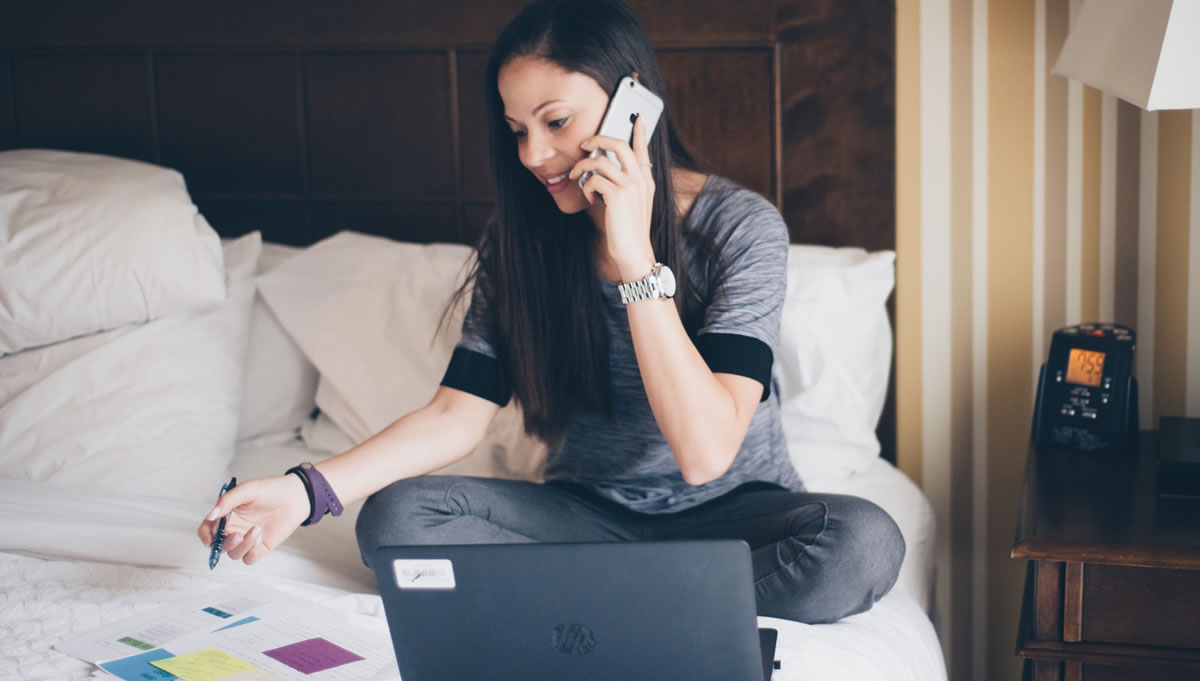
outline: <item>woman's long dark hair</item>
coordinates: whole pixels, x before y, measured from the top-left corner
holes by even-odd
[[[515,400],[523,410],[525,431],[551,443],[565,433],[571,396],[579,399],[586,408],[604,411],[612,418],[606,310],[595,261],[597,231],[585,212],[569,215],[562,213],[541,183],[519,160],[516,139],[504,118],[504,105],[497,86],[500,69],[515,57],[534,57],[591,77],[611,96],[621,78],[636,72],[642,84],[665,99],[665,86],[651,42],[634,13],[618,0],[538,0],[527,6],[499,35],[488,60],[485,82],[492,174],[496,193],[495,210],[477,248],[479,257],[464,284],[451,300],[450,307],[458,303],[483,271],[495,300],[490,309],[499,338],[493,339],[511,377]],[[690,333],[695,330],[694,314],[700,307],[682,249],[682,219],[677,213],[671,172],[676,166],[698,171],[697,161],[677,135],[667,105],[648,144],[655,187],[650,235],[656,257],[671,268],[677,277],[676,306]]]

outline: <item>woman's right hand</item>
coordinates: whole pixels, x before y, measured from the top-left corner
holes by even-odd
[[[283,476],[253,480],[239,484],[221,497],[206,519],[200,524],[197,534],[204,545],[209,548],[221,517],[227,515],[225,540],[222,550],[235,560],[243,560],[248,566],[255,563],[288,538],[291,534],[310,514],[310,506],[304,485],[297,475],[287,474]]]

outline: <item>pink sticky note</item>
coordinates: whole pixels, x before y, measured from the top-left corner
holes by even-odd
[[[263,652],[264,654],[304,674],[311,674],[352,662],[365,659],[325,639],[317,637]]]

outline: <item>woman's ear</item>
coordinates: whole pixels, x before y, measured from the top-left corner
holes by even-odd
[[[640,84],[640,78],[638,72],[635,71],[631,73],[631,77],[637,82]]]

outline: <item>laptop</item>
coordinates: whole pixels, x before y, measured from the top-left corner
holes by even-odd
[[[769,681],[774,656],[775,630],[758,631],[749,547],[739,539],[653,542],[380,547],[374,556],[375,569],[402,681],[478,681],[500,679],[610,680]]]

